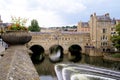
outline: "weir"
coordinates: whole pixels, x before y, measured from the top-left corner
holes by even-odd
[[[82,79],[87,80],[119,80],[120,78],[120,72],[106,69],[94,67],[92,66],[85,65],[79,64],[81,65],[77,64],[58,64],[56,65],[55,66],[55,71],[57,75],[58,79],[59,80],[84,80]]]

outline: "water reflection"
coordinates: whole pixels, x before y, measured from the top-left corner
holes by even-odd
[[[103,57],[92,57],[84,55],[82,55],[82,59],[81,63],[84,64],[95,65],[93,66],[102,67],[109,68],[113,70],[117,70],[120,71],[120,62],[118,61],[116,61],[104,60]]]
[[[50,75],[45,75],[47,76],[42,75],[44,76],[40,76],[40,80],[57,80],[55,78]]]

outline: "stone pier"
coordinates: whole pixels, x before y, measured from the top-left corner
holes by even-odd
[[[20,46],[15,46],[9,47],[6,51],[2,52],[4,55],[0,60],[0,80],[40,80],[39,77],[39,76],[32,62],[28,53],[27,52],[27,48],[26,50],[25,46],[22,46],[18,45]]]

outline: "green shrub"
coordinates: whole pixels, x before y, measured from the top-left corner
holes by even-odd
[[[114,54],[110,55],[115,58],[120,58],[120,53],[116,53]]]

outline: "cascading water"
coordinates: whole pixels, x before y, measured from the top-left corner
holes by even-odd
[[[98,68],[91,66],[85,65],[71,64],[56,64],[55,67],[55,71],[57,75],[58,79],[59,80],[119,80],[120,78],[120,72],[110,70],[106,69]]]
[[[84,74],[75,74],[71,75],[71,76],[70,80],[115,80],[117,79],[108,78],[94,75]]]

